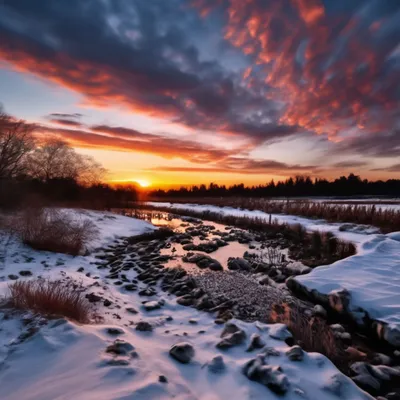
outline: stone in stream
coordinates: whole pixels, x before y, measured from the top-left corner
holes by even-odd
[[[236,258],[232,258],[232,257],[228,259],[228,269],[233,270],[250,271],[251,269],[251,265],[246,259],[238,257]]]

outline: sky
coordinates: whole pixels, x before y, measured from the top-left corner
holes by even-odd
[[[369,179],[400,178],[400,0],[42,0],[0,0],[0,101],[7,113],[37,124],[39,135],[59,137],[71,144],[78,152],[92,156],[107,168],[109,181],[136,181],[156,187],[214,182],[228,184],[243,182],[252,185],[296,175],[332,178],[352,172]]]

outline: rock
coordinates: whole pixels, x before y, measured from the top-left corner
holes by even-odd
[[[390,365],[392,361],[390,357],[384,354],[380,353],[375,353],[377,354],[374,354],[372,361],[374,364],[385,365]]]
[[[377,380],[367,373],[366,375],[358,375],[352,378],[355,383],[360,387],[366,391],[370,393],[376,393],[380,390],[381,385],[378,380]]]
[[[246,337],[246,333],[235,324],[233,322],[229,322],[225,324],[224,329],[221,334],[222,339],[216,346],[223,349],[229,348],[238,345],[242,344]]]
[[[250,343],[246,351],[249,352],[253,351],[255,349],[259,349],[263,348],[266,344],[259,334],[252,334],[250,338]]]
[[[280,356],[280,352],[279,351],[272,347],[268,347],[263,349],[262,354],[263,354],[268,357],[276,357]]]
[[[204,309],[209,309],[214,307],[215,305],[208,295],[204,294],[196,303],[196,307],[201,310]]]
[[[186,342],[180,342],[182,343],[178,343],[171,347],[169,354],[176,360],[181,363],[185,364],[190,362],[193,357],[194,357],[195,353],[194,349],[192,345]]]
[[[106,299],[105,299],[103,303],[104,306],[107,307],[111,306],[111,304],[112,304],[110,300]]]
[[[12,274],[11,274],[7,276],[9,277],[8,278],[11,280],[16,280],[20,278],[16,275]]]
[[[395,380],[397,381],[400,377],[400,367],[394,368],[384,365],[380,365],[378,366],[370,366],[369,370],[372,376],[382,382],[383,381],[390,381]]]
[[[131,363],[127,360],[123,359],[119,359],[113,358],[114,359],[107,360],[106,363],[107,365],[112,366],[126,366],[130,364]]]
[[[184,306],[190,306],[194,304],[195,300],[191,295],[185,295],[183,296],[182,296],[177,299],[177,303]]]
[[[213,270],[214,271],[222,271],[223,269],[222,265],[218,262],[219,261],[213,260],[215,261],[210,264],[209,265],[209,269]]]
[[[164,303],[160,301],[149,301],[144,303],[143,302],[143,306],[146,311],[152,311],[158,309],[160,309]]]
[[[125,332],[120,328],[108,328],[107,331],[108,334],[113,336],[120,335],[124,334]]]
[[[127,284],[123,286],[124,289],[128,291],[136,291],[137,289],[137,285],[133,284]]]
[[[124,340],[116,339],[113,344],[107,347],[106,352],[108,353],[112,353],[118,355],[128,355],[134,350],[134,346]]]
[[[294,263],[289,263],[285,268],[285,272],[289,275],[301,275],[309,273],[309,272],[313,269],[307,266],[306,266],[299,262],[292,262]]]
[[[19,272],[20,276],[26,277],[27,276],[32,276],[32,272],[28,270],[23,270]]]
[[[267,364],[264,356],[260,355],[246,363],[243,369],[243,372],[250,380],[258,382],[269,388],[269,389],[278,394],[284,394],[288,391],[289,387],[289,381],[286,375],[284,374],[279,366],[272,366]]]
[[[226,367],[222,356],[220,355],[218,355],[213,358],[209,364],[208,362],[208,370],[213,373],[220,373],[224,371]]]
[[[251,269],[251,265],[246,259],[238,257],[236,258],[232,258],[232,257],[228,259],[228,269],[233,270],[237,270],[248,271]]]
[[[324,308],[323,306],[319,305],[315,305],[313,309],[313,314],[322,318],[326,319],[327,317],[327,312]]]
[[[285,353],[288,358],[292,361],[302,361],[304,357],[304,352],[300,346],[296,345],[291,348]]]
[[[102,300],[102,297],[99,296],[93,293],[89,293],[91,294],[86,294],[86,296],[85,296],[91,304],[92,303],[98,302]]]
[[[348,332],[335,332],[334,335],[337,338],[348,344],[350,344],[352,342],[352,338],[350,333]]]
[[[391,392],[387,394],[386,395],[386,399],[389,400],[400,400],[400,391],[396,391],[398,392]]]
[[[156,289],[152,288],[153,287],[150,287],[143,289],[138,292],[139,295],[142,296],[152,296],[156,294]]]
[[[339,332],[341,333],[345,332],[345,328],[342,325],[338,324],[333,324],[329,326],[331,327],[330,328],[335,332]]]
[[[160,383],[168,383],[168,379],[163,375],[160,375],[158,379]]]
[[[275,324],[270,327],[269,334],[269,336],[275,339],[279,340],[284,341],[287,339],[292,338],[292,335],[284,324]]]
[[[138,312],[135,308],[131,307],[128,307],[127,309],[126,307],[126,311],[132,314],[137,314]]]
[[[137,323],[136,328],[135,328],[137,331],[150,332],[154,329],[153,328],[151,324],[145,321],[139,321],[141,322]]]
[[[198,321],[195,319],[190,319],[189,322],[191,324],[198,324]]]

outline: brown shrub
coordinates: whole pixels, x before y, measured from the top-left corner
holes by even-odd
[[[66,317],[81,323],[88,323],[90,319],[91,306],[84,296],[82,291],[73,282],[53,281],[42,279],[19,281],[9,285],[9,296],[7,299],[11,306],[21,310],[27,310],[47,316],[54,317]]]
[[[282,323],[286,325],[292,333],[296,341],[305,351],[321,353],[331,360],[340,370],[345,371],[347,366],[347,356],[344,348],[341,342],[336,339],[332,330],[324,319],[317,317],[309,317],[302,312],[299,307],[291,304],[284,303],[272,305],[270,316],[270,322],[275,323]]]
[[[37,250],[41,250],[76,255],[81,254],[87,243],[97,235],[97,230],[94,224],[90,220],[76,221],[69,214],[57,209],[36,207],[38,208],[28,208],[14,215],[8,219],[7,224],[8,229],[19,237],[24,243]]]

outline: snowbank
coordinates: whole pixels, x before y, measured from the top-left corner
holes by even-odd
[[[319,293],[327,295],[339,291],[344,288],[348,290],[351,296],[348,310],[358,319],[362,318],[365,310],[370,318],[385,323],[379,328],[383,330],[382,335],[384,339],[396,346],[400,347],[400,232],[384,235],[373,235],[360,246],[356,255],[327,266],[315,268],[310,274],[296,277],[296,281],[306,288],[308,292],[315,290]]]
[[[65,320],[54,320],[42,325],[36,323],[34,319],[22,321],[18,316],[4,316],[4,309],[0,313],[0,378],[1,398],[9,400],[42,400],[65,399],[85,400],[136,399],[177,399],[181,400],[204,399],[276,399],[281,398],[263,385],[249,380],[242,372],[244,364],[255,357],[259,351],[246,352],[251,335],[258,333],[270,349],[269,365],[281,368],[290,383],[285,398],[292,400],[301,398],[331,400],[339,397],[351,400],[372,398],[357,388],[351,380],[340,373],[327,358],[318,354],[304,354],[303,361],[291,361],[285,353],[289,348],[284,341],[276,339],[282,330],[281,326],[233,321],[247,333],[244,343],[226,350],[216,348],[224,326],[215,325],[212,316],[197,310],[178,305],[175,298],[159,290],[151,297],[142,297],[137,292],[129,292],[107,277],[109,268],[98,269],[96,252],[88,256],[72,257],[65,255],[34,251],[16,242],[3,237],[3,261],[0,266],[0,288],[4,290],[11,281],[10,275],[19,276],[21,270],[30,271],[33,277],[43,276],[58,279],[72,279],[81,283],[87,291],[109,301],[96,303],[97,311],[105,320],[101,324],[81,326]],[[153,228],[145,222],[103,213],[78,211],[79,217],[90,217],[103,232],[94,247],[112,243],[117,235],[127,236],[135,232],[140,233]],[[169,355],[170,346],[183,341],[193,345],[195,354],[190,364],[180,364]],[[117,338],[129,344],[133,353],[116,356],[105,351]],[[142,304],[146,300],[166,301],[161,309],[147,311]],[[207,365],[216,356],[222,356],[224,368],[216,372]],[[144,332],[134,329],[140,320],[152,324],[153,332]],[[132,269],[125,271],[129,280],[135,279],[137,273]],[[138,283],[140,289],[145,287],[143,283]],[[35,326],[39,328],[37,332],[31,329]]]

